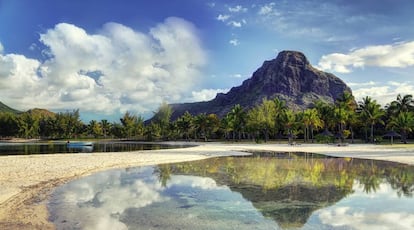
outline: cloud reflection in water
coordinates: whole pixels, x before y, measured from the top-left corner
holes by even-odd
[[[379,230],[384,229],[394,229],[405,230],[414,229],[414,213],[412,213],[412,207],[414,207],[414,199],[406,199],[398,197],[396,193],[388,183],[381,183],[375,193],[366,194],[363,189],[363,186],[356,182],[354,185],[354,193],[332,206],[315,212],[311,218],[318,218],[321,223],[325,225],[340,229],[375,229]]]
[[[79,180],[71,182],[57,189],[54,194],[49,204],[51,219],[56,225],[58,229],[143,229],[222,229],[228,228],[249,229],[279,229],[276,223],[263,217],[261,213],[256,210],[250,201],[245,200],[241,194],[232,191],[226,186],[219,186],[212,178],[194,176],[172,175],[165,187],[163,187],[152,166],[122,170],[112,170],[107,172],[95,174]]]

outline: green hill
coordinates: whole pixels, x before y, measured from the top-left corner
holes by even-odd
[[[31,109],[26,112],[27,113],[28,113],[35,116],[40,117],[55,117],[56,114],[48,110],[44,109],[34,108],[36,109]]]
[[[1,102],[0,103],[0,112],[5,112],[17,114],[22,113],[22,112],[12,108],[6,105]]]

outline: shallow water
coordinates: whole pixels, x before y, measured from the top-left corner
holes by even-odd
[[[124,152],[128,151],[151,150],[162,149],[192,147],[189,145],[172,145],[152,143],[138,142],[124,142],[118,141],[116,142],[97,142],[93,143],[93,146],[69,146],[64,142],[50,142],[28,143],[0,143],[0,155],[20,155],[43,154],[68,153],[80,153],[103,152]]]
[[[56,189],[48,205],[51,217],[58,229],[414,229],[414,167],[386,162],[345,158],[332,158],[309,154],[267,154],[248,157],[236,157],[216,158],[200,161],[116,170],[99,173],[71,182]]]

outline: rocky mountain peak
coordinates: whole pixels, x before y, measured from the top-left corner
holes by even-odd
[[[309,62],[304,54],[300,52],[296,51],[282,51],[277,55],[276,59],[273,59],[283,68],[287,68],[285,67],[290,66],[298,68],[303,68],[309,65],[310,65]]]
[[[332,104],[338,97],[346,91],[351,92],[350,88],[340,79],[332,74],[324,72],[312,67],[305,55],[297,51],[281,51],[274,60],[265,61],[262,66],[253,73],[252,77],[244,81],[241,86],[233,87],[227,94],[217,94],[216,98],[210,101],[206,102],[179,104],[173,105],[173,119],[187,111],[194,115],[201,113],[214,113],[220,116],[224,116],[236,103],[246,108],[250,108],[260,103],[264,97],[270,99],[277,97],[285,101],[289,108],[296,110],[301,110],[312,106],[318,99]]]

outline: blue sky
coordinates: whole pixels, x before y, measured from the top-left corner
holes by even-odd
[[[354,1],[350,0],[314,1],[281,1],[253,0],[231,1],[161,0],[141,1],[127,0],[121,1],[99,0],[94,1],[34,0],[0,0],[0,101],[17,109],[44,108],[57,112],[79,108],[84,120],[105,118],[116,121],[127,110],[148,118],[163,101],[170,103],[199,101],[212,99],[217,92],[227,92],[231,87],[240,85],[247,78],[266,60],[273,59],[281,50],[296,50],[304,53],[313,66],[336,75],[349,84],[358,101],[368,94],[384,105],[397,97],[397,93],[412,94],[414,90],[414,28],[414,2],[409,0],[376,0]]]

